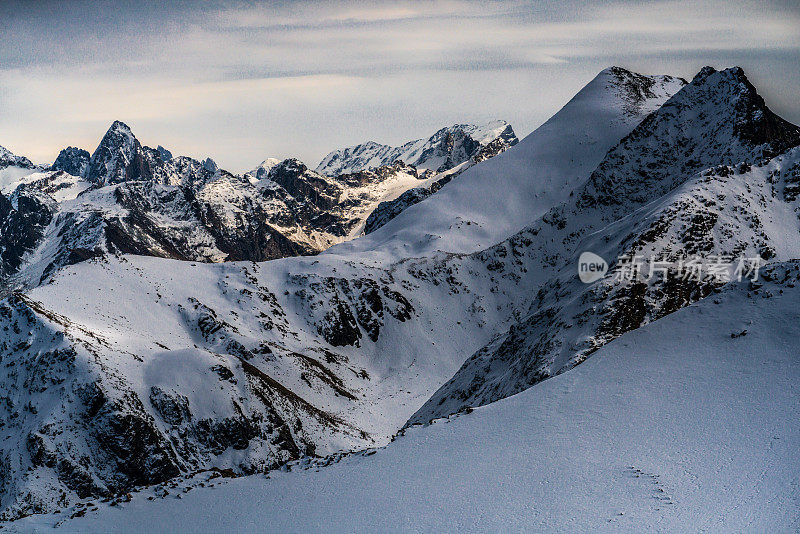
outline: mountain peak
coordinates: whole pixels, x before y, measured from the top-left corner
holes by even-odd
[[[211,172],[216,172],[219,170],[217,165],[213,159],[209,157],[206,157],[202,162],[202,166],[207,170]]]
[[[721,109],[728,108],[733,118],[729,119],[721,126],[731,127],[734,138],[751,147],[761,147],[760,157],[769,158],[789,148],[800,145],[800,128],[778,116],[769,109],[763,98],[749,80],[741,67],[736,66],[719,71],[707,65],[693,79],[686,92],[678,93],[675,98],[676,103],[688,101],[707,108]]]
[[[52,170],[60,170],[74,176],[82,176],[86,170],[91,157],[88,151],[75,147],[70,146],[62,149],[54,162],[50,168]]]
[[[714,67],[708,66],[704,66],[695,76],[692,80],[692,83],[701,82],[708,78],[710,76],[718,72]]]
[[[131,128],[125,123],[119,120],[115,120],[109,129],[109,131],[119,131],[123,132],[132,133]]]
[[[676,187],[702,169],[721,164],[734,166],[740,163],[758,164],[800,144],[800,129],[772,112],[739,66],[719,71],[706,66],[686,85],[659,108],[649,115],[611,150],[604,161],[592,175],[591,187],[581,200],[583,205],[594,202],[618,205],[625,199],[627,211],[633,202],[642,204]]]
[[[283,162],[276,158],[267,158],[260,163],[257,167],[245,174],[250,177],[254,180],[260,180],[266,178],[271,169]]]
[[[36,166],[27,158],[23,156],[18,156],[4,147],[0,146],[0,168],[11,166],[26,168],[30,169]]]
[[[127,124],[117,120],[113,122],[93,154],[85,171],[85,176],[88,180],[100,185],[104,185],[126,181],[152,178],[152,172],[143,152],[141,145],[135,137]]]
[[[168,161],[172,159],[173,159],[173,155],[170,151],[159,144],[156,149],[156,150],[162,159],[164,161]]]

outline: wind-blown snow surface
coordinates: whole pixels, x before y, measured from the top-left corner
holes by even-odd
[[[414,427],[384,449],[369,455],[355,455],[329,466],[218,482],[213,488],[171,489],[168,496],[149,502],[156,489],[134,494],[132,501],[110,508],[106,503],[84,508],[86,516],[69,520],[64,515],[34,516],[10,525],[10,532],[27,532],[60,524],[56,532],[430,532],[455,531],[554,532],[788,532],[800,529],[800,466],[796,456],[800,433],[800,362],[796,350],[800,327],[799,264],[790,262],[769,270],[771,280],[755,291],[746,283],[732,283],[718,294],[607,344],[586,364],[510,398],[422,428]]]
[[[515,146],[493,158],[469,169],[428,199],[407,209],[383,227],[361,239],[331,248],[328,253],[337,255],[378,250],[401,256],[421,255],[438,250],[450,252],[473,252],[491,246],[528,225],[554,205],[567,199],[572,191],[584,183],[609,150],[645,118],[685,85],[685,80],[669,76],[644,76],[614,67],[601,72],[549,120]]]

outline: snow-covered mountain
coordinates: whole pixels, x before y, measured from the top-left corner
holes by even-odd
[[[610,340],[707,295],[723,282],[712,276],[697,281],[655,276],[645,280],[620,280],[610,277],[588,286],[574,276],[579,254],[589,250],[615,263],[618,258],[637,257],[676,262],[689,256],[778,259],[800,258],[800,236],[795,225],[800,209],[791,193],[800,158],[800,129],[772,113],[739,68],[717,72],[709,66],[615,146],[571,200],[552,208],[517,238],[533,241],[540,268],[550,271],[527,315],[468,359],[460,371],[430,399],[412,420],[419,422],[512,395],[540,381],[576,366]]]
[[[39,169],[30,160],[22,156],[18,156],[0,145],[0,191],[7,191],[15,186],[21,178]]]
[[[610,380],[623,370],[641,372],[613,348],[698,300],[700,310],[721,291],[732,291],[736,302],[763,306],[771,300],[743,299],[747,291],[773,295],[783,287],[727,286],[714,276],[698,280],[618,279],[611,273],[588,285],[577,280],[577,257],[592,250],[615,266],[618,255],[634,254],[678,261],[684,254],[758,256],[776,263],[800,257],[800,147],[799,129],[772,114],[740,69],[704,69],[690,82],[667,76],[644,76],[613,67],[602,72],[550,120],[514,147],[461,172],[457,177],[362,238],[340,244],[317,256],[213,264],[128,254],[98,254],[50,273],[46,284],[10,295],[0,306],[0,404],[8,414],[0,426],[0,504],[7,517],[59,509],[86,497],[103,497],[213,468],[231,475],[263,470],[290,461],[387,444],[401,427],[502,399],[589,360],[592,369],[603,369],[602,354],[617,355],[619,368],[597,377]],[[171,174],[177,160],[131,142],[117,124],[111,137],[125,142],[105,147],[100,166],[123,178],[149,168],[152,180],[76,180],[70,191],[87,182],[91,188],[63,202],[20,183],[9,197],[6,210],[24,214],[17,199],[31,197],[49,208],[52,221],[104,207],[97,227],[107,235],[114,210],[142,213],[165,229],[181,221],[187,228],[173,235],[215,228],[249,230],[263,197],[307,215],[320,232],[355,235],[374,191],[400,196],[413,183],[431,188],[446,175],[428,177],[405,163],[333,177],[312,171],[295,159],[265,166],[266,177],[237,176],[183,159],[184,174]],[[774,265],[772,279],[791,288],[794,264]],[[136,220],[122,233],[144,242],[155,233]],[[43,219],[41,243],[54,243],[65,234]],[[49,250],[41,244],[21,260],[32,265]],[[407,432],[438,443],[437,430],[415,429]],[[350,205],[365,211],[349,219],[341,211]],[[184,197],[191,193],[201,207],[198,216]],[[537,386],[529,392],[545,418]],[[524,457],[536,450],[513,441]],[[790,307],[794,292],[787,292],[781,306]],[[87,223],[75,237],[92,236]],[[576,405],[589,398],[585,392],[573,396]],[[543,385],[564,383],[570,372]],[[602,402],[619,397],[612,387]],[[623,429],[610,411],[605,419]]]
[[[149,488],[108,502],[86,501],[59,514],[30,517],[11,525],[11,532],[48,531],[57,525],[56,532],[249,532],[255,529],[270,532],[408,531],[421,532],[490,531],[558,532],[727,531],[792,532],[800,519],[793,492],[800,473],[796,459],[800,414],[797,387],[800,371],[796,350],[800,327],[800,266],[795,262],[777,264],[764,271],[763,285],[755,292],[747,282],[730,284],[712,297],[663,318],[598,349],[596,356],[581,366],[516,395],[464,415],[440,419],[427,428],[412,427],[386,447],[340,458],[293,462],[287,470],[232,479],[210,473]]]
[[[317,165],[316,172],[330,176],[334,176],[368,170],[392,164],[399,160],[422,171],[445,172],[473,158],[478,161],[485,159],[487,154],[498,153],[519,142],[511,126],[501,119],[482,125],[458,124],[440,129],[429,138],[410,141],[398,147],[380,144],[372,141],[331,152]]]
[[[24,157],[16,155],[4,147],[0,146],[0,167],[6,168],[11,166],[25,168],[35,168],[31,161]]]

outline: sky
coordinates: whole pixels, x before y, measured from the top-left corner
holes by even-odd
[[[120,1],[22,2],[0,0],[0,145],[40,163],[52,163],[61,148],[76,145],[92,152],[113,120],[125,121],[144,145],[164,145],[176,155],[211,157],[222,167],[237,173],[251,169],[267,157],[299,157],[313,168],[330,150],[370,140],[393,145],[429,135],[445,125],[505,119],[522,138],[552,115],[601,70],[614,64],[645,74],[671,74],[690,78],[706,64],[719,68],[741,65],[775,112],[800,124],[800,4],[794,0],[758,2],[730,1],[549,2],[448,0],[419,2],[338,1],[334,2],[180,2]]]

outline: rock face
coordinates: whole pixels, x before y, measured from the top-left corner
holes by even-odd
[[[391,164],[398,160],[422,170],[428,170],[439,173],[444,172],[474,157],[485,159],[486,154],[493,152],[498,153],[519,142],[511,126],[503,121],[494,121],[482,126],[459,124],[439,130],[429,138],[410,141],[399,147],[393,147],[372,142],[365,143],[332,152],[322,160],[316,169],[318,173],[333,176],[371,169]],[[478,156],[483,150],[485,155]]]
[[[127,181],[144,180],[152,180],[153,176],[152,170],[139,141],[135,138],[127,125],[119,121],[115,121],[109,129],[92,155],[84,175],[87,180],[98,185],[108,185]]]
[[[74,176],[83,176],[89,164],[91,156],[88,151],[74,147],[68,147],[60,152],[58,156],[49,170],[54,171],[63,171]]]
[[[296,159],[287,159],[271,168],[267,176],[269,180],[279,185],[297,200],[311,205],[321,210],[329,210],[337,204],[342,191],[341,186],[329,179],[309,170],[303,163]]]
[[[51,198],[34,190],[19,187],[9,199],[0,193],[0,280],[17,271],[22,263],[24,256],[32,250],[39,241],[57,209]]]

